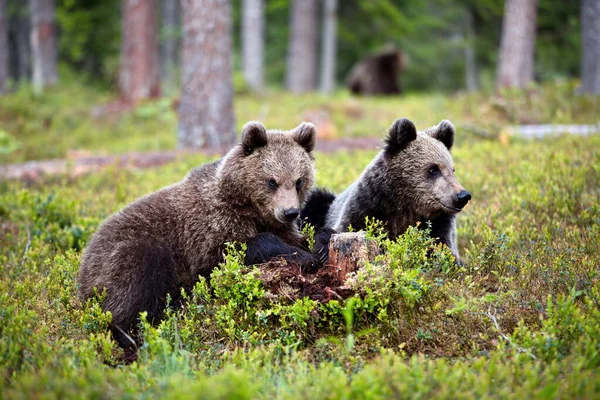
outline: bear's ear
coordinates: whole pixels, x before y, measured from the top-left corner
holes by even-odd
[[[440,141],[446,146],[449,151],[452,147],[454,142],[455,131],[455,127],[451,122],[447,120],[442,120],[437,126],[427,129],[426,133],[431,136],[431,137]]]
[[[395,121],[389,130],[388,136],[385,141],[386,145],[384,150],[387,155],[394,155],[404,149],[408,144],[416,139],[417,135],[417,131],[413,122],[407,119],[403,118]]]
[[[256,148],[262,147],[266,145],[268,141],[267,134],[266,130],[263,124],[257,121],[250,121],[245,124],[242,129],[242,145],[244,149],[244,154],[247,155],[251,154]]]
[[[297,127],[292,131],[292,136],[293,140],[303,147],[308,153],[312,152],[315,146],[316,138],[316,129],[313,123],[307,122],[303,122]]]

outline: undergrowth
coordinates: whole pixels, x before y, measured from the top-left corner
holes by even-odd
[[[600,137],[584,138],[565,137],[534,142],[516,141],[504,146],[497,142],[464,141],[453,150],[458,179],[475,197],[458,218],[459,248],[466,264],[457,267],[447,249],[435,244],[422,229],[410,229],[396,241],[387,240],[376,224],[371,224],[369,237],[378,241],[384,252],[352,276],[347,284],[356,293],[348,299],[322,303],[308,299],[292,300],[271,296],[252,267],[243,266],[243,249],[231,246],[223,264],[207,280],[200,280],[180,305],[171,304],[162,323],[152,326],[142,318],[143,341],[139,361],[126,367],[118,364],[119,350],[107,330],[111,316],[101,309],[102,294],[84,304],[78,299],[76,279],[81,251],[102,220],[135,198],[182,178],[188,169],[209,159],[195,154],[175,164],[146,171],[121,171],[114,169],[75,179],[60,176],[36,183],[0,182],[0,391],[3,398],[45,397],[70,398],[158,397],[173,398],[379,398],[402,397],[441,398],[596,398],[600,392],[600,257],[597,246],[600,235]],[[316,157],[318,184],[339,192],[353,181],[375,153],[359,151]]]

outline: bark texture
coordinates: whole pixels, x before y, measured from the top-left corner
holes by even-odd
[[[242,5],[242,58],[244,75],[246,82],[253,91],[262,91],[264,84],[264,45],[265,39],[264,28],[264,5],[263,0],[243,0]]]
[[[162,0],[162,19],[161,64],[162,85],[163,89],[175,89],[176,86],[177,70],[179,63],[179,37],[180,15],[180,2],[177,0]]]
[[[32,77],[33,86],[36,93],[41,93],[45,87],[51,86],[57,83],[58,78],[57,71],[57,57],[55,19],[55,9],[54,0],[30,0],[31,24]]]
[[[600,0],[582,0],[581,11],[582,47],[581,83],[583,93],[600,94]]]
[[[6,0],[0,0],[0,95],[4,94],[7,90],[9,88],[7,87],[9,75],[9,53],[7,21],[8,19],[7,17]]]
[[[235,141],[235,122],[233,106],[232,67],[232,41],[231,4],[229,0],[182,0],[183,32],[182,76],[182,91],[179,108],[178,144],[180,148],[216,148],[232,145]]]
[[[122,9],[122,34],[119,73],[119,86],[121,98],[127,102],[134,103],[146,98],[157,97],[160,93],[160,88],[158,68],[158,49],[156,4],[155,0],[123,0]]]
[[[324,4],[323,21],[322,47],[321,60],[321,75],[320,90],[324,93],[330,93],[334,90],[335,84],[335,74],[337,23],[337,0],[325,0]]]
[[[497,87],[523,88],[534,79],[534,51],[535,43],[538,0],[506,0],[504,12],[497,80]]]
[[[289,43],[289,50],[287,68],[287,87],[289,91],[296,93],[307,92],[315,89],[316,85],[318,24],[317,23],[318,5],[317,0],[293,0],[290,10],[290,15],[291,25]]]

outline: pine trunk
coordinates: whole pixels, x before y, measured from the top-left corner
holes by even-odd
[[[33,86],[36,93],[41,93],[45,87],[51,86],[57,83],[58,78],[57,71],[57,57],[54,0],[30,0],[31,24],[31,40],[32,62],[33,66],[32,77]]]
[[[534,52],[536,31],[537,9],[538,0],[506,0],[503,21],[497,81],[497,87],[504,87],[523,88],[534,79]]]
[[[334,90],[335,82],[336,41],[337,17],[337,0],[325,0],[324,6],[323,19],[322,51],[321,56],[321,75],[320,90],[324,93],[330,93]]]
[[[179,50],[178,46],[180,19],[180,2],[177,0],[162,0],[162,34],[161,63],[162,87],[167,91],[175,90],[177,86],[177,68],[179,64]]]
[[[182,0],[183,32],[182,76],[182,89],[179,110],[178,143],[179,148],[221,148],[232,145],[236,140],[233,101],[232,68],[232,14],[230,0]]]
[[[263,0],[243,0],[242,8],[242,59],[244,76],[247,84],[253,91],[262,91],[264,84],[264,6]]]
[[[6,0],[0,0],[0,95],[4,94],[8,90],[9,68],[9,54],[7,20],[8,20],[7,15]]]
[[[128,103],[135,103],[143,99],[160,96],[160,88],[158,66],[158,53],[156,5],[156,0],[123,0],[122,9],[122,32],[119,74],[119,86],[121,98]]]
[[[582,49],[581,83],[583,93],[600,94],[600,0],[582,0],[581,11]]]
[[[317,57],[317,40],[318,30],[317,17],[318,5],[317,0],[293,0],[290,12],[291,25],[289,47],[287,71],[287,86],[289,91],[296,93],[307,92],[315,89],[316,83]]]

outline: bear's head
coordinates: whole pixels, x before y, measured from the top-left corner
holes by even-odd
[[[313,158],[311,154],[315,146],[316,132],[313,124],[304,122],[291,131],[266,130],[260,122],[252,121],[245,124],[242,130],[242,141],[225,158],[218,174],[222,183],[221,188],[235,193],[237,199],[246,204],[250,203],[260,216],[264,223],[271,226],[293,225],[314,182]]]
[[[460,212],[471,198],[471,194],[457,181],[454,175],[455,170],[453,161],[450,151],[453,145],[455,133],[455,127],[447,120],[441,121],[437,126],[430,128],[423,132],[417,132],[414,124],[409,119],[399,119],[390,127],[384,151],[384,159],[389,169],[389,177],[388,182],[389,188],[398,200],[402,202],[401,206],[410,208],[421,217],[432,218],[442,214],[454,214]]]

